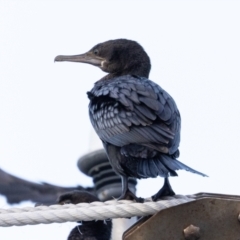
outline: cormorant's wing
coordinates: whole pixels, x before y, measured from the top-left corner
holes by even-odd
[[[30,200],[30,201],[47,205],[56,203],[57,200],[60,195],[74,190],[85,190],[89,191],[93,193],[93,188],[84,188],[80,186],[72,187],[63,187],[50,184],[46,183],[36,183],[32,182],[19,178],[4,171],[0,168],[0,194],[5,196],[9,204],[20,203],[22,201],[26,201]]]
[[[88,95],[91,100],[89,107],[90,118],[94,128],[101,139],[106,142],[121,147],[128,144],[137,144],[155,149],[164,153],[174,153],[178,147],[180,139],[180,115],[176,105],[172,97],[159,86],[153,82],[145,78],[139,78],[127,75],[119,77],[114,79],[97,82],[92,90]]]

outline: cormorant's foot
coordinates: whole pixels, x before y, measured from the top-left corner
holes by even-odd
[[[139,197],[139,198],[133,193],[129,190],[128,190],[120,196],[117,200],[135,200],[137,202],[142,203],[144,202],[144,198]]]
[[[156,194],[152,196],[152,200],[155,201],[159,200],[161,197],[168,196],[174,196],[175,194],[175,192],[170,188],[166,188],[164,187],[160,189]]]

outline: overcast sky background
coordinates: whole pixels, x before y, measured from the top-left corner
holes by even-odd
[[[208,178],[181,171],[178,178],[171,178],[172,187],[178,194],[191,194],[199,192],[213,192],[240,195],[240,190],[236,185],[239,181],[239,176],[240,102],[240,33],[239,29],[240,17],[240,1],[221,1],[66,1],[6,1],[0,1],[0,168],[25,179],[38,182],[43,181],[64,186],[77,185],[91,186],[91,179],[80,173],[76,166],[78,158],[89,151],[91,126],[88,117],[88,100],[86,94],[96,80],[100,79],[104,74],[101,70],[89,65],[73,63],[54,63],[54,57],[60,54],[66,55],[84,53],[96,44],[110,39],[125,38],[136,40],[143,46],[151,58],[152,68],[150,79],[158,83],[173,96],[180,110],[182,118],[182,138],[180,148],[180,160],[191,167],[208,174]],[[74,223],[1,228],[0,239],[54,239],[65,240]],[[163,180],[159,178],[139,181],[137,194],[142,197],[150,197],[162,186]],[[2,196],[0,202],[1,209],[9,207]]]

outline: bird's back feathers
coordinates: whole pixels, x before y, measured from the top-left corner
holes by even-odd
[[[176,151],[179,145],[180,137],[180,115],[176,105],[172,97],[168,94],[159,86],[153,82],[147,79],[134,76],[127,75],[109,80],[103,80],[96,83],[94,87],[88,95],[90,96],[89,112],[90,118],[94,128],[101,139],[104,141],[119,147],[133,143],[137,143],[141,145],[152,147],[161,151],[172,154]]]

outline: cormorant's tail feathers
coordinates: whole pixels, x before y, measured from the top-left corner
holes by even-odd
[[[162,155],[161,157],[161,161],[167,168],[172,170],[173,171],[180,170],[184,170],[200,175],[204,177],[208,177],[207,175],[196,170],[191,168],[188,166],[175,159],[173,159],[166,155]]]
[[[157,158],[149,159],[139,159],[137,165],[137,174],[139,178],[143,178],[154,177],[160,176],[165,178],[171,176],[178,176],[177,172],[175,171],[180,170],[185,170],[202,176],[207,177],[207,175],[191,168],[177,160],[168,155],[163,154]]]

